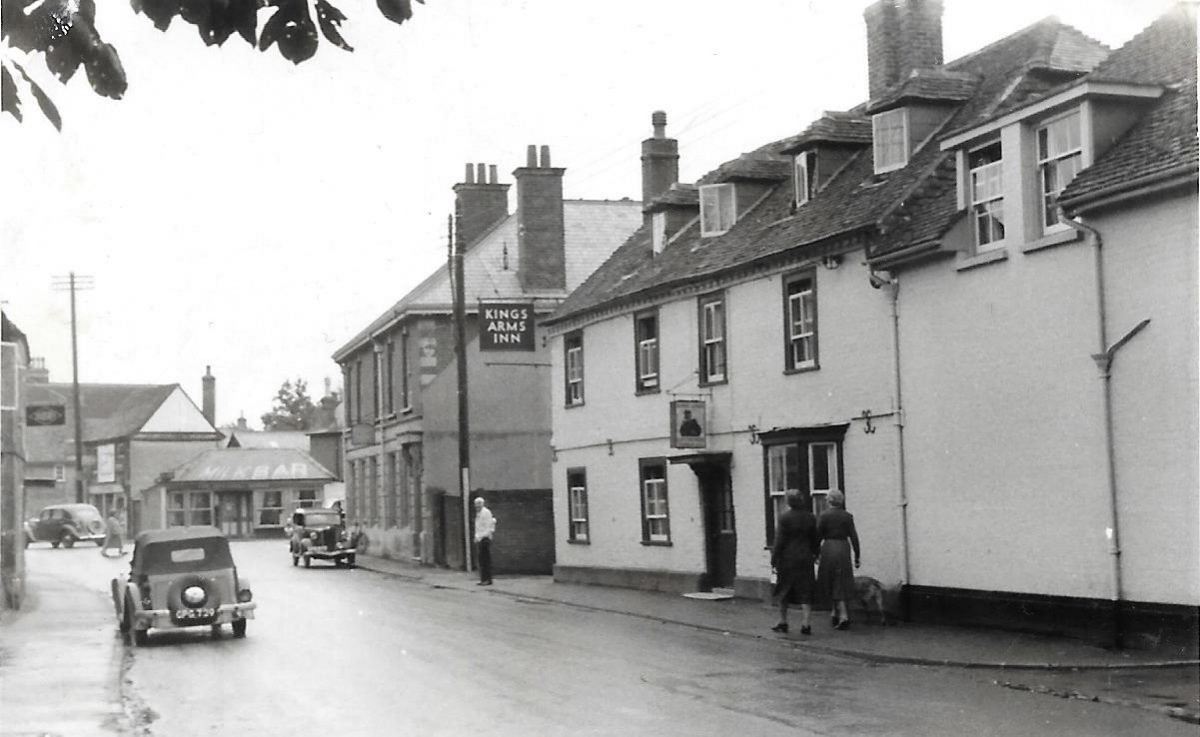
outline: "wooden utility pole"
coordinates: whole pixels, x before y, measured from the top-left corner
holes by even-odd
[[[79,384],[76,309],[76,291],[84,289],[91,289],[95,284],[90,276],[77,276],[72,270],[67,277],[55,277],[53,285],[56,290],[70,290],[71,333],[73,380],[73,417],[75,473],[74,475],[75,503],[81,503],[85,501],[83,470],[82,425],[81,404]]]
[[[457,368],[458,439],[459,459],[459,488],[461,497],[463,538],[464,570],[473,570],[471,554],[470,517],[471,502],[470,497],[470,447],[468,401],[468,381],[465,328],[465,299],[464,258],[460,215],[449,217],[452,281],[454,302],[455,352]]]

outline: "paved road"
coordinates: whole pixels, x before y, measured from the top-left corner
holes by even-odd
[[[243,575],[251,579],[260,608],[244,639],[212,636],[207,629],[154,634],[148,647],[134,648],[122,642],[112,621],[98,630],[87,667],[105,667],[95,650],[116,661],[122,718],[116,727],[104,703],[75,715],[75,725],[92,715],[99,734],[171,737],[235,734],[281,735],[334,732],[343,735],[729,735],[795,734],[800,735],[1194,735],[1196,727],[1145,712],[1089,702],[1057,699],[996,686],[986,675],[953,669],[870,665],[662,623],[495,594],[487,589],[440,589],[363,570],[292,567],[283,542],[235,543],[234,554]],[[29,550],[30,575],[77,592],[68,606],[85,617],[111,617],[106,592],[109,577],[128,560],[104,560],[93,547],[64,551],[35,547]],[[56,677],[67,678],[66,661],[44,666],[32,679],[0,667],[0,707],[6,708],[18,683],[26,703],[40,689],[53,702]],[[40,601],[37,618],[54,617],[58,601]],[[3,735],[33,734],[4,726]],[[10,640],[21,628],[3,630]],[[36,627],[22,622],[27,637]],[[69,728],[61,734],[90,733]]]

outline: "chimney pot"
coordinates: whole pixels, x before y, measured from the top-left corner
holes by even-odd
[[[653,137],[659,139],[665,138],[665,129],[667,122],[667,117],[666,112],[661,110],[652,112]]]
[[[473,166],[468,162],[465,166],[465,170],[464,183],[469,184],[474,184],[474,170]]]
[[[541,145],[541,167],[546,168],[551,168],[550,146],[546,145]]]
[[[489,166],[489,183],[494,184],[498,182],[497,165],[494,164]]]
[[[535,145],[528,145],[527,150],[527,157],[526,168],[538,168],[537,154],[537,150]]]
[[[486,177],[486,165],[483,163],[477,163],[477,170],[476,181],[480,184],[484,184],[487,182]]]

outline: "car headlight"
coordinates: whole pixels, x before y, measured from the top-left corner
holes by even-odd
[[[182,600],[187,606],[195,608],[203,605],[207,599],[207,593],[202,586],[192,585],[184,589],[181,596]]]
[[[311,540],[315,541],[319,539],[319,533],[315,531],[312,531],[309,536]]]
[[[252,601],[252,591],[248,588],[241,588],[238,592],[237,598],[240,603],[246,603]]]

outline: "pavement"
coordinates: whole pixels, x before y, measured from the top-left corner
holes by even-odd
[[[996,685],[1063,698],[1081,699],[1152,710],[1183,721],[1200,724],[1200,662],[1194,653],[1165,648],[1115,651],[1073,639],[991,629],[908,623],[871,624],[856,620],[847,631],[834,630],[826,613],[814,612],[811,636],[799,635],[799,611],[791,612],[792,633],[779,635],[769,630],[777,620],[777,609],[761,601],[735,598],[698,599],[676,594],[556,582],[549,576],[496,576],[492,586],[480,587],[474,574],[359,554],[356,561],[361,568],[416,581],[435,588],[447,588],[547,602],[679,625],[727,636],[779,641],[780,646],[861,660],[869,663],[971,669],[990,677]]]

